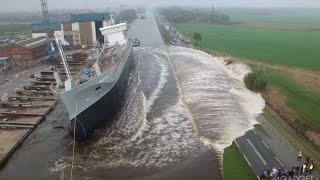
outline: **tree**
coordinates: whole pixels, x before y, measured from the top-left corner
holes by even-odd
[[[198,41],[199,43],[202,39],[201,34],[199,33],[194,33],[193,36],[194,42],[195,40],[198,45]]]
[[[255,69],[250,73],[245,76],[244,79],[245,84],[248,89],[255,92],[261,92],[266,89],[267,84],[266,75],[265,77],[265,72],[261,67],[256,69]]]

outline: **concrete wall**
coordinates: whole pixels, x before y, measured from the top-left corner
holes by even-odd
[[[54,31],[55,36],[56,36],[61,43],[61,45],[68,45],[65,43],[67,43],[65,39],[65,36],[63,31]],[[71,43],[69,42],[68,42],[69,44]]]
[[[77,22],[73,23],[72,24],[72,29],[74,36],[73,34],[74,45],[80,45],[81,43],[80,30],[79,23]],[[76,35],[77,37],[77,38],[75,37]]]
[[[67,24],[62,24],[62,27],[63,31],[72,31],[72,23],[65,23]]]
[[[93,45],[93,35],[92,31],[91,22],[79,22],[80,35],[80,39],[81,45]]]
[[[96,42],[97,42],[96,32],[95,23],[93,20],[91,23],[92,32],[92,36],[93,42],[92,44]]]

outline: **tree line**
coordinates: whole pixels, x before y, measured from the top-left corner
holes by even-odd
[[[163,8],[159,9],[160,14],[164,16],[170,21],[176,23],[196,22],[209,23],[228,23],[230,20],[229,16],[225,14],[215,11],[211,11],[203,9],[187,9],[179,7],[171,7],[167,8]]]

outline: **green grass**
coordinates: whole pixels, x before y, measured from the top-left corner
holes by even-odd
[[[295,149],[300,150],[303,152],[304,156],[309,156],[317,162],[320,162],[320,153],[302,137],[293,130],[294,129],[287,128],[287,125],[281,120],[276,119],[270,112],[266,111],[263,114],[263,115],[273,126],[274,127],[289,141],[291,145],[293,145]],[[320,168],[316,166],[318,169],[319,170]]]
[[[292,25],[300,27],[316,28],[320,28],[320,21],[318,20],[320,17],[320,13],[319,9],[314,9],[292,8],[255,8],[257,9],[251,8],[234,8],[230,9],[227,9],[223,11],[231,17],[232,21],[238,22],[253,23],[268,23],[286,25]]]
[[[234,142],[232,145],[228,147],[224,150],[223,159],[223,179],[226,180],[246,179],[247,180],[256,180],[257,178],[246,161],[242,155],[239,151]]]
[[[270,138],[271,138],[270,134],[265,130],[261,124],[255,124],[254,127],[256,129],[262,133],[266,136]]]
[[[289,16],[287,15],[277,15],[269,14],[259,15],[245,14],[239,13],[235,13],[231,15],[233,21],[242,22],[249,23],[247,24],[254,23],[259,23],[264,22],[262,23],[277,24],[286,25],[299,27],[316,28],[320,28],[320,23],[318,20],[320,17],[320,15],[314,16],[312,17],[308,16],[304,16],[300,14],[299,15],[295,15],[293,14]]]
[[[263,28],[251,28],[227,25],[216,25],[192,23],[175,24],[179,31],[188,36],[192,39],[193,33],[197,32],[202,35],[201,47],[207,49],[214,50],[227,53],[232,55],[275,64],[280,64],[314,70],[320,71],[320,61],[319,59],[320,53],[319,49],[320,45],[320,39],[319,32],[306,32],[300,31],[282,30]]]
[[[320,94],[311,90],[309,90],[279,72],[275,70],[267,69],[267,79],[269,83],[278,87],[281,91],[287,98],[287,103],[286,101],[287,106],[295,111],[299,116],[299,120],[301,124],[301,130],[309,129],[313,129],[320,132]]]

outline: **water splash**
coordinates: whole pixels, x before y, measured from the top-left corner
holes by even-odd
[[[250,73],[251,71],[250,67],[247,65],[236,61],[228,57],[211,57],[213,60],[219,62],[220,67],[223,68],[228,75],[230,77],[237,80],[237,81],[242,82],[246,74]]]
[[[163,88],[167,81],[167,78],[169,74],[168,71],[168,65],[164,62],[160,60],[164,60],[153,51],[148,51],[148,53],[149,53],[153,56],[155,61],[160,68],[159,80],[158,80],[156,88],[153,90],[146,103],[146,112],[149,113],[151,108],[151,107],[157,98],[158,98],[162,88]],[[157,48],[156,52],[158,50]]]
[[[183,104],[179,98],[171,103],[160,105],[156,101],[166,95],[163,90],[169,80],[170,72],[169,70],[170,66],[164,48],[154,49],[145,48],[139,50],[139,56],[146,56],[151,59],[144,58],[137,68],[139,72],[136,80],[132,81],[134,85],[130,91],[130,96],[128,100],[127,105],[112,124],[96,133],[97,140],[77,149],[77,162],[85,164],[88,169],[105,168],[129,167],[138,168],[158,168],[172,166],[189,158],[195,157],[206,151],[197,134],[193,129],[191,121],[187,117],[187,111]],[[161,107],[163,113],[158,114],[157,116],[153,114],[153,109]]]
[[[147,120],[146,115],[147,115],[146,108],[146,100],[147,102],[145,95],[141,92],[142,101],[141,105],[142,103],[142,112],[138,122],[139,125],[140,123],[140,125],[135,134],[130,138],[132,142],[137,140],[137,138],[141,138],[143,136],[143,132],[147,130],[148,130]]]
[[[250,91],[246,90],[240,80],[244,75],[241,69],[235,67],[246,67],[241,65],[237,65],[231,68],[223,68],[221,63],[220,63],[207,53],[200,51],[182,47],[169,47],[168,52],[176,75],[179,82],[183,98],[186,104],[190,109],[193,117],[202,142],[206,145],[215,149],[221,153],[225,147],[230,146],[234,139],[243,135],[248,130],[252,128],[255,122],[254,117],[262,111],[265,102],[258,98],[261,95],[253,95]],[[247,106],[256,106],[256,109],[251,109]],[[243,68],[248,72],[248,68]],[[237,78],[232,78],[232,75]]]

